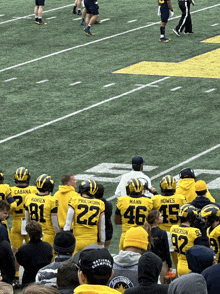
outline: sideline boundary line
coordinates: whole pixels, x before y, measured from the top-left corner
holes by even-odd
[[[143,85],[130,91],[126,92],[121,94],[107,99],[89,106],[82,109],[69,114],[56,119],[43,124],[30,129],[25,131],[9,137],[5,139],[1,140],[0,139],[0,144],[27,134],[44,127],[47,126],[48,126],[57,122],[73,116],[78,114],[96,107],[111,101],[122,97],[128,95],[137,91],[145,88],[170,78],[172,77],[165,77],[160,79],[145,85]]]
[[[120,33],[105,37],[105,38],[100,39],[92,41],[88,43],[83,44],[72,47],[56,52],[34,59],[28,61],[12,66],[5,68],[0,70],[0,73],[3,72],[28,64],[47,58],[63,53],[76,49],[100,42],[105,40],[124,35],[128,33],[133,32],[138,30],[156,25],[161,23],[161,21],[159,21],[150,24],[133,29]],[[196,11],[190,12],[193,13],[194,13],[202,11],[213,8],[219,6],[220,6],[220,4],[217,4],[215,5],[200,9]],[[169,19],[169,21],[170,21],[180,17],[180,15]]]
[[[163,171],[152,177],[151,176],[151,180],[157,179],[159,177],[170,172],[171,171],[175,170],[175,169],[184,165],[204,155],[205,155],[210,152],[220,147],[220,144],[218,144],[214,146],[194,156],[174,166],[168,169]],[[118,197],[115,195],[113,196],[112,196],[106,199],[106,200],[110,201]]]

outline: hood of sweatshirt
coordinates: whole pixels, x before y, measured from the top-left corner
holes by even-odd
[[[190,190],[191,189],[195,189],[194,187],[195,183],[195,179],[191,178],[185,178],[187,179],[182,179],[178,181],[178,186],[182,189],[186,191]]]
[[[194,206],[199,209],[201,209],[205,206],[209,204],[213,204],[212,203],[207,197],[200,196],[198,196],[190,203]]]
[[[186,251],[186,259],[187,257],[188,266],[191,271],[195,273],[200,273],[208,267],[213,265],[213,262],[215,258],[215,254],[213,249],[200,245],[194,245]]]
[[[64,185],[60,185],[59,188],[59,192],[62,193],[75,192],[75,188],[72,186]]]
[[[138,280],[139,284],[144,285],[150,284],[154,284],[158,282],[158,277],[161,271],[162,265],[162,261],[160,257],[159,257],[155,254],[149,251],[146,251],[140,258],[138,264]]]
[[[181,276],[173,281],[169,286],[168,290],[168,294],[208,294],[206,282],[204,278],[201,274],[194,273],[190,273]]]
[[[141,254],[135,252],[129,251],[125,251],[121,250],[118,255],[113,256],[114,263],[122,267],[126,267],[130,266],[137,265]]]

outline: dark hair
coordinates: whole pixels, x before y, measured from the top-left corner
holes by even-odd
[[[26,287],[23,289],[22,294],[59,294],[61,293],[56,287],[50,286],[43,284],[37,284],[31,283],[33,284],[30,284]]]
[[[63,185],[66,185],[70,180],[71,176],[75,176],[71,173],[68,173],[66,174],[61,177],[61,181]]]
[[[142,169],[142,165],[132,164],[132,166],[133,170],[137,171],[141,171]]]
[[[30,238],[30,240],[35,241],[39,240],[42,236],[42,228],[41,224],[33,220],[31,222],[26,225],[26,230]]]
[[[57,279],[57,283],[58,287],[71,287],[75,289],[78,285],[79,287],[78,272],[78,268],[74,262],[73,258],[71,257],[60,265],[58,269]]]
[[[0,211],[9,211],[10,209],[10,205],[4,200],[0,200]]]
[[[84,271],[83,273],[87,279],[88,284],[95,285],[107,285],[111,276],[112,272],[113,271],[106,272],[106,270],[104,269],[100,269],[100,276],[97,272],[95,275],[90,271]],[[105,274],[104,276],[102,275]]]
[[[152,225],[156,222],[154,221],[159,218],[160,212],[157,210],[153,210],[151,211],[150,211],[148,215],[147,220],[150,225]]]
[[[207,189],[200,191],[196,191],[196,193],[198,196],[202,196],[206,194],[207,193]]]
[[[94,198],[101,199],[103,197],[104,193],[104,188],[102,184],[97,183],[97,187],[98,189],[94,196],[96,197]]]

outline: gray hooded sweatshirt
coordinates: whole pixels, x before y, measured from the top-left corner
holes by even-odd
[[[204,278],[201,274],[194,273],[191,273],[183,275],[176,279],[169,285],[168,294],[208,294],[206,282]]]

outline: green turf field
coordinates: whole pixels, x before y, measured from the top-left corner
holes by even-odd
[[[209,2],[201,0],[191,9],[194,34],[177,37],[172,31],[179,21],[180,13],[177,2],[172,1],[175,14],[166,26],[166,35],[172,39],[169,43],[160,43],[160,19],[157,15],[157,1],[148,2],[141,0],[137,3],[123,0],[119,2],[103,0],[99,1],[101,25],[94,25],[90,31],[95,32],[95,37],[86,37],[79,17],[70,13],[74,2],[68,1],[47,0],[43,20],[49,24],[42,27],[34,24],[34,1],[12,0],[2,3],[0,17],[0,61],[1,125],[0,141],[1,145],[0,166],[5,175],[5,182],[13,186],[13,174],[17,167],[24,166],[30,170],[32,185],[39,174],[48,173],[55,181],[55,192],[57,191],[61,176],[69,171],[77,175],[79,179],[94,178],[106,187],[106,198],[113,196],[122,170],[126,171],[127,167],[119,164],[130,164],[132,156],[141,155],[146,161],[146,165],[155,167],[146,173],[152,178],[153,185],[159,190],[159,182],[162,176],[168,173],[175,177],[183,167],[190,167],[196,170],[199,179],[206,180],[213,196],[220,201],[219,130],[220,70],[219,35],[219,1],[215,0]],[[117,253],[121,227],[114,229],[113,242],[109,250],[113,253]],[[117,199],[112,199],[114,206]]]

